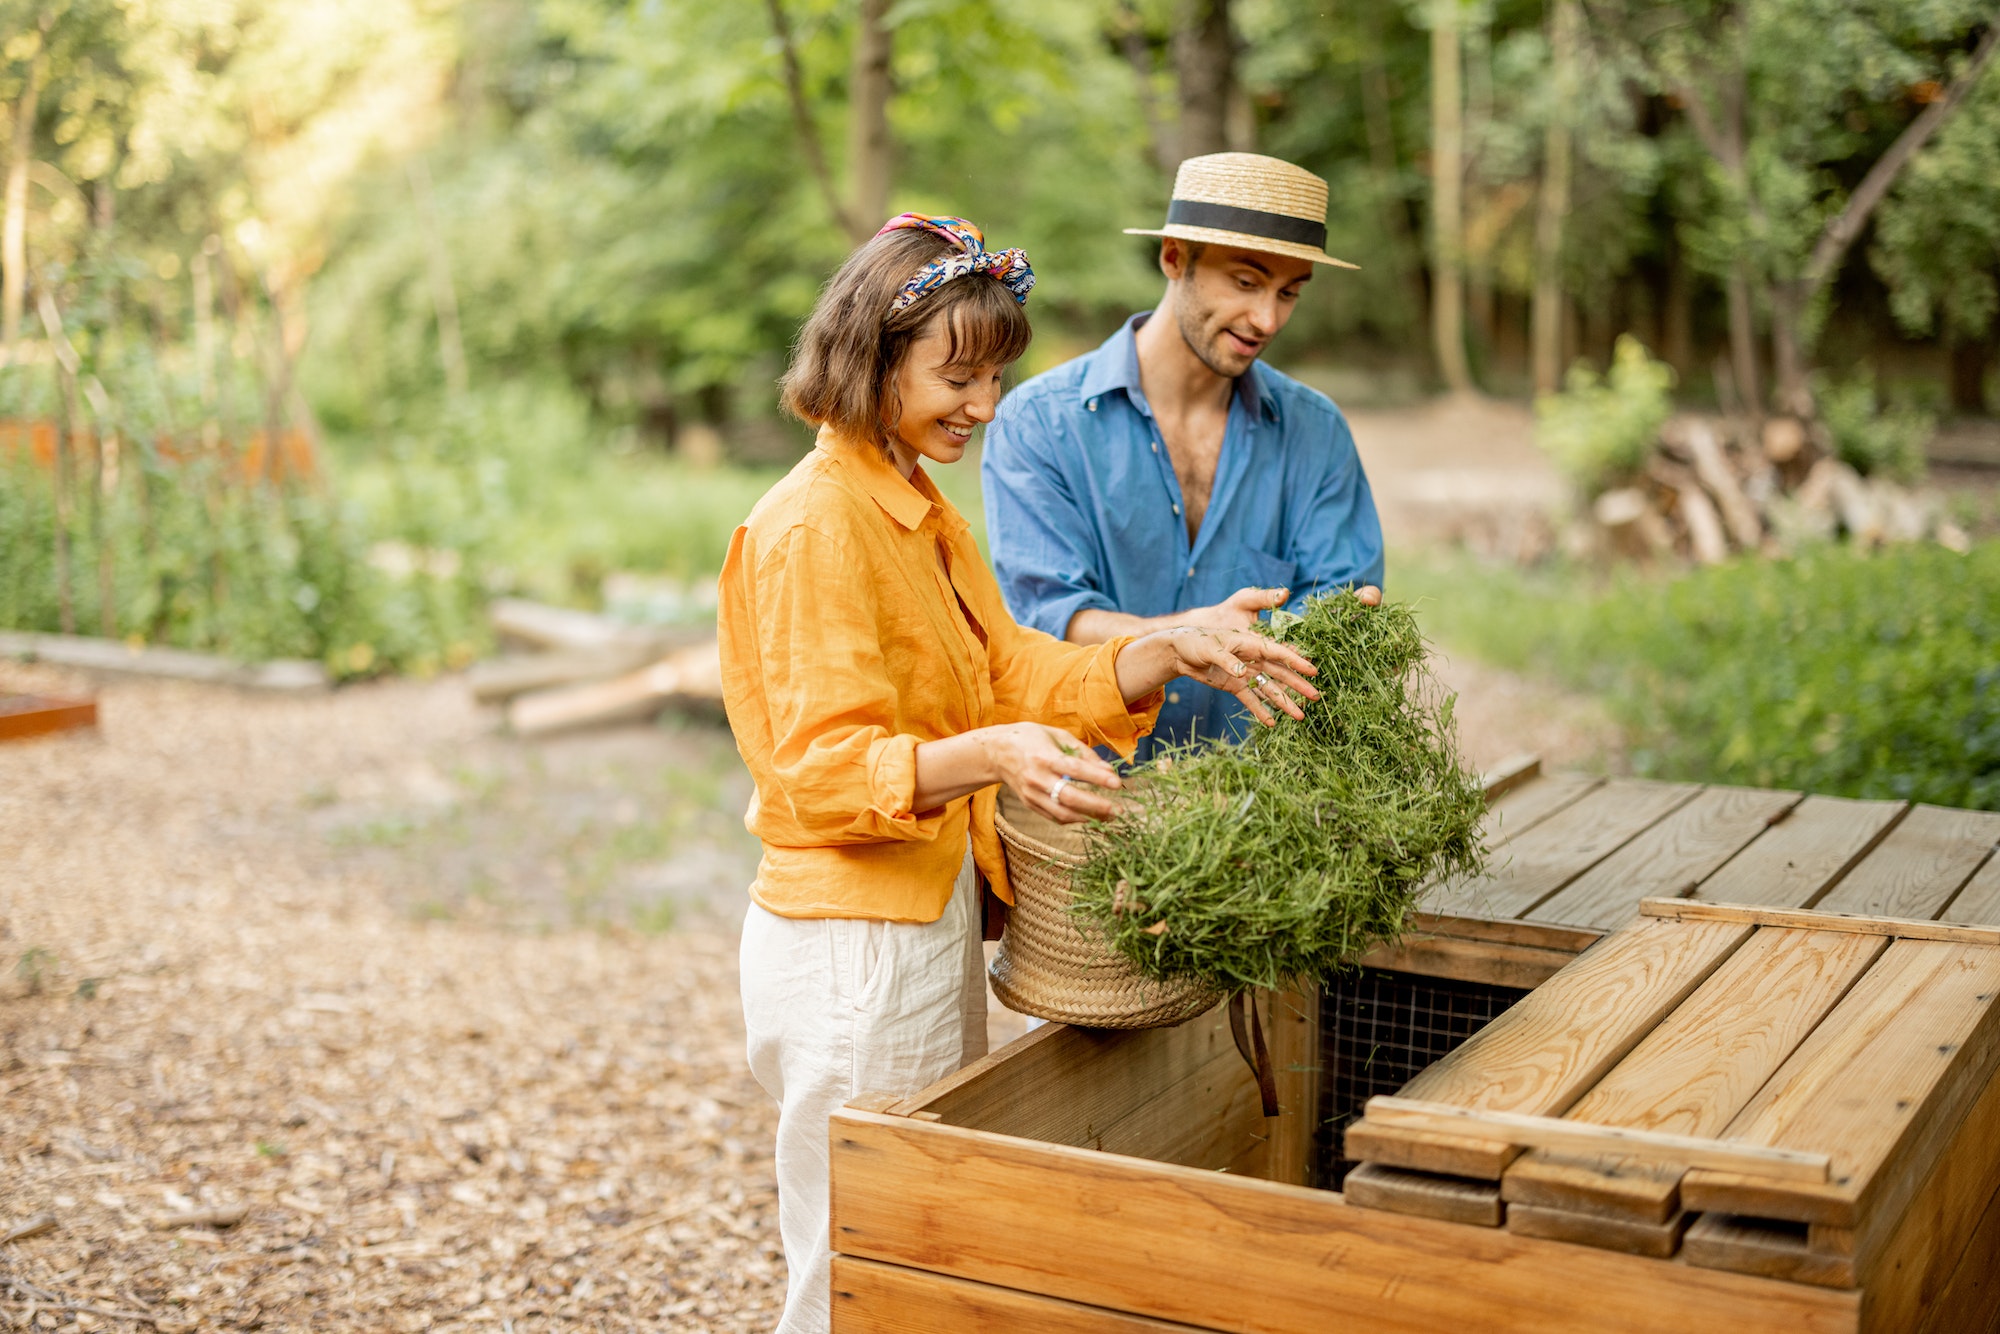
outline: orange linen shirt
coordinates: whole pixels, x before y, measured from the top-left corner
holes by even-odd
[[[719,584],[718,622],[724,695],[730,723],[756,786],[745,824],[765,845],[752,897],[777,916],[935,921],[947,907],[970,834],[977,865],[1003,899],[1012,902],[995,823],[997,787],[924,811],[913,811],[916,745],[992,724],[1035,719],[1128,754],[1159,712],[1160,692],[1128,707],[1118,688],[1113,660],[1129,639],[1077,647],[1015,624],[961,517],[920,468],[906,480],[878,448],[821,432],[816,449],[766,495],[734,534]]]

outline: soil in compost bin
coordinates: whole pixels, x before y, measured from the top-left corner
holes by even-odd
[[[1314,1150],[1314,1185],[1339,1190],[1354,1162],[1340,1156],[1345,1130],[1373,1095],[1395,1095],[1410,1079],[1460,1045],[1528,992],[1521,989],[1364,968],[1331,979],[1322,987],[1320,1053],[1323,1074]]]

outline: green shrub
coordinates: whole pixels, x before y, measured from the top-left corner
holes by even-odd
[[[1507,667],[1546,674],[1603,695],[1629,732],[1634,770],[1649,775],[2000,810],[2000,543],[1986,542],[1962,556],[1935,546],[1901,546],[1872,554],[1845,547],[1821,547],[1786,561],[1745,560],[1664,580],[1624,571],[1602,587],[1578,570],[1529,575],[1458,564],[1399,570],[1398,592],[1424,594],[1423,615],[1430,633]]]
[[[1584,363],[1570,369],[1564,392],[1542,396],[1535,404],[1537,443],[1582,493],[1593,496],[1632,477],[1644,466],[1659,430],[1672,411],[1668,392],[1674,381],[1671,367],[1651,359],[1645,347],[1629,334],[1618,338],[1610,371],[1602,379]]]
[[[1832,439],[1835,455],[1863,475],[1881,475],[1911,484],[1922,479],[1926,469],[1925,447],[1935,432],[1935,418],[1922,410],[1908,407],[1883,410],[1871,385],[1863,379],[1843,383],[1823,381],[1816,386],[1816,396],[1822,419]]]

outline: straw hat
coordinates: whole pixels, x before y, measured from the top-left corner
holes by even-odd
[[[1185,159],[1179,167],[1163,229],[1125,229],[1127,234],[1178,238],[1189,241],[1227,245],[1353,269],[1359,267],[1325,253],[1328,186],[1322,178],[1280,159],[1254,154],[1228,152]]]

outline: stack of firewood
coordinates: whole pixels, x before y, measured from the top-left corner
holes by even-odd
[[[1664,424],[1641,476],[1630,484],[1598,494],[1589,508],[1592,523],[1576,534],[1578,547],[1646,559],[1686,559],[1703,564],[1717,564],[1736,552],[1787,553],[1814,542],[1842,538],[1867,545],[1932,540],[1960,552],[1969,549],[1970,536],[1947,516],[1939,492],[1863,475],[1822,449],[1806,426],[1795,418],[1775,417],[1756,427],[1740,420],[1681,415]]]
[[[509,653],[475,665],[468,680],[477,701],[504,705],[509,728],[525,736],[609,723],[642,720],[677,702],[715,707],[721,700],[719,656],[713,627],[634,626],[592,613],[513,599],[499,599],[489,609],[493,624]]]

